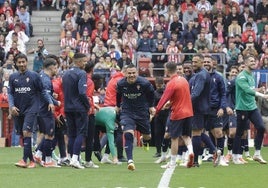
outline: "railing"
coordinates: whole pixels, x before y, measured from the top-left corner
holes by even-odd
[[[134,55],[134,64],[137,66],[138,70],[143,69],[148,69],[148,65],[147,65],[143,63],[142,67],[139,62],[141,58],[145,58],[144,57],[152,59],[153,55],[164,55],[168,56],[171,55],[175,55],[179,57],[178,59],[184,59],[185,56],[192,56],[196,54],[197,53],[163,53],[159,53],[141,52],[136,52]],[[227,68],[226,61],[226,54],[222,53],[209,53],[209,55],[216,56],[218,57],[219,61],[218,60],[218,65],[223,65],[224,67],[223,71],[223,75],[226,75],[226,66]],[[153,70],[164,70],[164,68],[153,68]],[[184,63],[182,62],[178,61],[180,62],[178,63]]]
[[[253,73],[255,80],[255,87],[257,88],[263,86],[267,89],[268,87],[268,70],[264,69],[260,69],[262,70],[254,70]]]
[[[174,53],[158,53],[142,52],[136,52],[134,55],[134,64],[138,65],[137,64],[139,59],[139,57],[148,55],[150,56],[146,56],[150,58],[154,55],[176,55],[181,57],[178,59],[182,59],[184,56],[191,55],[193,56],[194,55],[198,53],[176,53],[178,54]],[[226,54],[224,53],[208,53],[213,56],[218,56],[220,59],[221,60],[217,63],[220,64],[225,65],[226,63]],[[180,63],[182,63],[181,61]]]

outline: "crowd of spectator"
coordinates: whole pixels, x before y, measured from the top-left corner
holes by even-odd
[[[192,54],[199,52],[205,54],[210,53],[217,57],[219,63],[226,64],[226,71],[228,72],[231,66],[237,66],[242,61],[245,55],[252,54],[258,58],[257,69],[267,69],[268,50],[266,50],[268,42],[268,21],[267,16],[268,4],[268,0],[219,0],[215,1],[201,0],[121,0],[113,1],[87,0],[83,1],[69,0],[66,5],[61,17],[61,25],[62,29],[60,46],[62,55],[68,55],[71,60],[74,50],[87,54],[90,61],[96,63],[95,69],[105,69],[110,73],[111,70],[122,68],[125,64],[132,62],[137,65],[140,58],[145,57],[150,58],[151,63],[151,67],[163,69],[165,62],[172,61],[179,64],[185,61],[191,61]],[[154,72],[150,72],[150,76],[154,76]]]
[[[32,35],[32,28],[30,22],[30,17],[31,17],[28,4],[25,0],[14,0],[16,1],[10,0],[12,1],[0,1],[0,67],[0,77],[1,83],[0,85],[1,91],[3,87],[8,87],[8,83],[9,75],[15,71],[16,71],[14,62],[14,58],[17,54],[21,53],[26,54],[26,44],[29,40]]]
[[[242,62],[245,55],[252,54],[258,58],[256,69],[268,69],[268,18],[267,14],[268,6],[268,0],[142,0],[67,0],[56,0],[52,1],[37,1],[37,9],[50,2],[49,6],[54,7],[58,10],[62,9],[60,43],[61,74],[71,66],[74,52],[80,52],[87,54],[89,61],[96,64],[95,71],[108,76],[115,70],[121,69],[125,65],[132,63],[139,65],[139,59],[145,57],[149,58],[151,62],[150,67],[154,69],[163,69],[165,63],[169,61],[180,63],[191,60],[194,53],[212,54],[217,57],[219,63],[224,63],[227,73],[231,66],[237,66]],[[31,36],[31,30],[30,18],[33,4],[25,0],[0,1],[0,58],[2,76],[6,72],[12,73],[15,69],[13,60],[15,55],[19,53],[27,53],[26,44]],[[164,76],[164,72],[159,72],[155,75],[155,71],[150,71],[148,76]]]

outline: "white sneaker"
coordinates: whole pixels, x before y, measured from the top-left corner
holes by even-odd
[[[174,164],[176,165],[171,165],[169,161],[167,164],[163,165],[161,165],[161,168],[165,169],[170,168],[174,168],[178,165]]]
[[[130,159],[129,161],[128,159],[128,167],[127,165],[128,170],[134,171],[135,169],[134,161]]]
[[[84,169],[85,167],[80,164],[79,161],[73,161],[73,159],[70,163],[70,166],[78,169]]]
[[[239,159],[240,158],[234,158],[233,156],[233,163],[237,165],[241,165],[246,164]]]
[[[92,162],[94,161],[89,161],[91,162],[85,162],[84,167],[87,168],[95,168],[96,169],[100,167]]]
[[[179,166],[186,167],[187,167],[188,160],[184,160],[183,162],[179,164]]]
[[[114,165],[122,165],[122,162],[118,161],[117,162],[113,162]]]
[[[154,162],[157,164],[159,164],[163,162],[166,162],[167,158],[163,156],[162,156]]]
[[[209,153],[207,154],[202,156],[202,161],[211,161],[212,158],[213,160],[213,155]],[[200,162],[200,161],[199,160],[199,162]]]
[[[101,159],[101,163],[104,164],[113,164],[113,160],[112,162],[109,158],[106,157],[104,157]]]
[[[221,156],[219,165],[222,166],[229,166],[227,162],[225,160],[224,156]]]
[[[267,164],[267,161],[264,160],[261,155],[254,155],[253,158],[253,160],[259,162],[261,164]]]

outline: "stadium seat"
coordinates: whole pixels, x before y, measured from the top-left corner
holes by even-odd
[[[143,58],[139,58],[138,63],[139,75],[144,77],[148,77],[150,76],[149,71],[149,64],[151,61],[151,59],[150,58],[142,57]]]

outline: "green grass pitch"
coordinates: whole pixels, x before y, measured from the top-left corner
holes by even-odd
[[[151,147],[149,152],[145,152],[142,148],[136,147],[134,150],[134,158],[136,170],[132,171],[127,170],[127,163],[120,165],[100,164],[94,156],[92,156],[95,163],[101,166],[99,169],[88,169],[80,170],[69,167],[55,168],[43,168],[38,166],[34,169],[23,169],[15,167],[14,163],[18,161],[22,155],[22,148],[0,148],[0,187],[3,188],[76,188],[156,188],[165,170],[160,168],[160,165],[154,163],[153,155],[156,149]],[[193,168],[189,169],[178,166],[175,170],[169,185],[170,188],[233,188],[268,188],[268,165],[262,165],[256,162],[251,162],[245,165],[235,165],[231,163],[229,167],[213,167],[212,163],[204,162],[199,168]],[[263,147],[262,152],[263,158],[268,160],[268,148]]]

